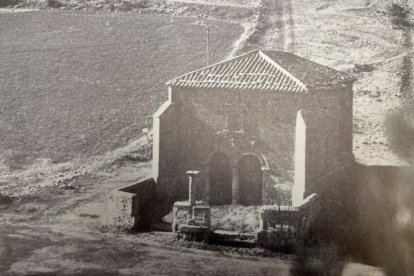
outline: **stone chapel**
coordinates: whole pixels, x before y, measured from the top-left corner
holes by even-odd
[[[187,199],[188,189],[187,171],[195,170],[200,172],[197,180],[196,191],[198,199],[207,201],[212,205],[238,204],[247,205],[262,205],[267,204],[294,205],[308,195],[314,193],[323,194],[338,172],[353,161],[352,146],[353,79],[344,73],[329,68],[288,52],[256,50],[185,74],[168,81],[168,99],[153,116],[153,177],[156,181],[157,195],[172,201]]]

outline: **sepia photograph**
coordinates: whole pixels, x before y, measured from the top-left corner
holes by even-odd
[[[0,0],[0,276],[86,276],[157,275],[188,276],[193,275],[236,276],[414,276],[414,0]]]

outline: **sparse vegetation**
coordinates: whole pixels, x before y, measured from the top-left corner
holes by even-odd
[[[392,22],[396,27],[404,29],[410,27],[411,25],[408,19],[409,11],[407,6],[402,3],[391,3],[388,9],[391,15],[391,18]]]
[[[15,5],[19,2],[16,0],[0,0],[0,7],[6,7]]]
[[[343,267],[344,265],[343,256],[340,255],[338,246],[334,243],[330,243],[325,245],[311,246],[307,246],[299,248],[291,270],[292,276],[337,276],[342,275]]]
[[[47,0],[47,6],[53,8],[59,8],[63,6],[63,4],[58,0]]]
[[[140,8],[148,8],[150,5],[151,4],[149,0],[140,0],[137,2],[137,6]]]
[[[12,201],[12,199],[10,197],[2,195],[1,193],[0,195],[0,206],[5,205],[7,205],[11,203]]]
[[[408,160],[413,160],[414,156],[414,104],[410,103],[412,104],[407,104],[401,108],[390,113],[387,118],[386,122],[386,127],[388,139],[393,150]]]
[[[56,163],[103,154],[108,151],[124,146],[132,139],[136,139],[141,135],[142,127],[151,125],[152,115],[167,97],[165,81],[184,72],[205,65],[205,34],[201,26],[194,24],[195,20],[138,15],[80,14],[42,11],[34,13],[3,14],[0,19],[1,68],[5,73],[0,76],[1,93],[0,98],[0,126],[2,134],[0,141],[0,154],[7,165],[17,168],[31,164],[38,158],[47,158]],[[231,51],[231,46],[242,30],[238,25],[215,22],[211,31],[211,56],[213,61],[221,59]],[[14,28],[15,24],[20,24],[19,28]]]
[[[371,64],[355,64],[353,72],[355,73],[368,72],[373,72],[375,70],[375,66]]]
[[[211,224],[212,229],[216,230],[235,231],[239,231],[245,233],[255,233],[259,229],[260,211],[260,206],[252,206],[230,205],[226,205],[224,206],[218,206],[212,207],[211,214],[212,221]]]

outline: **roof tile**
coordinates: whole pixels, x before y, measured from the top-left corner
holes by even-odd
[[[353,81],[350,77],[343,73],[316,63],[288,52],[272,51],[264,51],[256,50],[219,63],[214,64],[180,76],[168,82],[168,85],[181,87],[218,88],[223,88],[247,90],[271,90],[285,92],[307,92],[311,89],[327,89],[341,87],[347,82]]]

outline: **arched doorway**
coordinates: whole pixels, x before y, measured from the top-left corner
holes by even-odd
[[[232,186],[231,169],[230,160],[225,153],[214,153],[209,162],[209,179],[210,189],[209,193],[210,197],[210,204],[215,205],[223,205],[232,203]]]
[[[257,157],[252,154],[248,154],[243,156],[238,163],[239,187],[239,197],[241,205],[257,205],[262,204],[262,177],[261,162]]]

